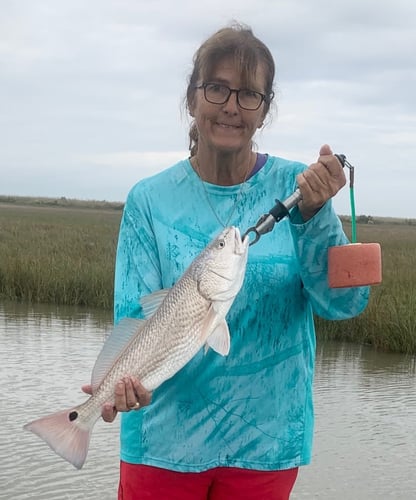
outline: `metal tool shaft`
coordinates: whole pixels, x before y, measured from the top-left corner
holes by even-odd
[[[250,242],[250,246],[254,244],[259,240],[262,235],[272,231],[276,222],[278,222],[285,217],[289,215],[289,211],[294,207],[302,200],[302,196],[298,187],[290,196],[283,201],[275,200],[277,202],[274,206],[268,213],[261,216],[255,226],[248,229],[244,235],[245,236],[249,235],[249,233],[254,233],[254,240]],[[343,167],[348,166],[352,172],[354,167],[346,161],[345,155],[341,154],[335,154],[335,155]]]

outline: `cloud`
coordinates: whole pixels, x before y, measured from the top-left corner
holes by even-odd
[[[0,22],[0,192],[6,194],[31,194],[121,200],[135,181],[168,166],[181,154],[186,155],[188,120],[181,110],[193,54],[201,42],[214,31],[234,19],[246,22],[271,49],[277,64],[277,112],[270,124],[256,137],[260,150],[309,162],[314,160],[322,143],[330,143],[336,151],[345,153],[357,168],[357,203],[366,213],[378,215],[416,216],[416,212],[405,200],[412,197],[411,187],[415,180],[413,161],[415,151],[416,115],[414,91],[416,81],[415,32],[416,6],[413,0],[329,2],[325,0],[259,0],[255,3],[213,0],[209,2],[113,0],[3,1]],[[348,197],[342,193],[336,201],[341,211],[348,210]]]

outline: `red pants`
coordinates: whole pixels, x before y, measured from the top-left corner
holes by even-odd
[[[145,499],[158,500],[288,500],[296,479],[298,472],[297,468],[279,471],[260,471],[236,468],[221,467],[197,473],[178,472],[150,466],[129,464],[121,461],[118,500],[141,500]]]

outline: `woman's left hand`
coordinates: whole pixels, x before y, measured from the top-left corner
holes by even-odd
[[[104,421],[110,423],[114,421],[118,412],[127,412],[141,408],[150,404],[152,394],[146,390],[138,380],[134,377],[128,377],[126,376],[116,384],[114,395],[114,404],[106,402],[102,407],[102,417]],[[90,395],[92,394],[92,388],[90,384],[82,385],[82,391]]]
[[[323,145],[320,150],[320,155],[316,163],[311,164],[307,170],[297,176],[297,183],[302,195],[302,200],[298,206],[304,222],[313,217],[325,203],[337,193],[346,183],[346,178],[341,164],[337,158],[333,154],[329,145]]]

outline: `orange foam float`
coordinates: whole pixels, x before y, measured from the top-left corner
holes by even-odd
[[[328,280],[330,288],[336,288],[355,287],[380,284],[382,280],[381,247],[379,243],[352,243],[350,244],[330,247],[328,251]]]

